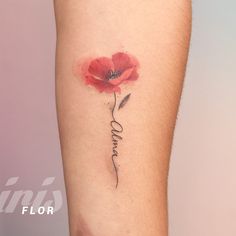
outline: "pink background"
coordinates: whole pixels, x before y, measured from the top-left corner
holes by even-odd
[[[9,0],[0,2],[0,30],[1,34],[0,41],[0,114],[0,185],[1,191],[8,188],[2,188],[8,178],[15,176],[19,176],[19,183],[11,190],[34,190],[35,193],[46,188],[40,187],[44,179],[51,176],[56,178],[54,184],[49,187],[48,191],[56,190],[60,189],[64,194],[64,186],[58,136],[54,94],[54,64],[55,42],[55,31],[53,5],[52,1],[38,0]],[[14,214],[0,214],[1,220],[1,236],[55,236],[53,235],[62,236],[68,235],[65,197],[64,204],[62,209],[53,216],[21,216],[20,209]]]
[[[235,67],[236,43],[235,12],[236,2],[232,0],[226,1],[215,0],[213,6],[212,1],[199,0],[193,3],[193,34],[190,57],[184,91],[178,119],[173,148],[169,182],[169,192],[170,236],[236,236],[236,147],[235,143],[236,137],[236,90]],[[10,190],[31,189],[37,192],[42,189],[41,184],[46,177],[56,176],[55,183],[49,187],[48,191],[60,189],[64,197],[64,204],[62,209],[53,216],[22,216],[18,210],[13,214],[0,214],[0,236],[33,236],[51,235],[64,236],[68,234],[66,207],[56,117],[54,93],[54,72],[55,28],[52,1],[38,0],[1,0],[0,15],[0,115],[0,191],[6,190],[4,184],[9,177],[20,176],[19,183]]]

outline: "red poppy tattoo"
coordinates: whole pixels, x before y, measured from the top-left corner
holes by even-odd
[[[111,156],[116,178],[116,189],[118,186],[119,180],[118,171],[118,167],[115,159],[117,159],[119,154],[118,149],[119,142],[123,139],[121,135],[123,131],[123,126],[116,120],[115,115],[115,111],[120,109],[124,107],[130,98],[131,94],[130,93],[122,99],[117,108],[117,98],[116,93],[121,93],[121,84],[127,84],[138,79],[139,75],[138,74],[139,64],[137,60],[132,56],[126,53],[118,52],[119,53],[113,54],[111,58],[105,57],[100,57],[92,60],[88,63],[84,63],[81,68],[82,78],[86,84],[92,86],[97,89],[100,93],[104,92],[107,93],[113,93],[114,97],[114,104],[112,110],[112,120],[110,123],[111,127],[112,147],[112,154]]]

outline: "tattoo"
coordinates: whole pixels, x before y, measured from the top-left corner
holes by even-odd
[[[123,138],[121,135],[123,131],[123,127],[120,122],[118,122],[115,116],[115,111],[118,111],[126,105],[130,98],[131,92],[123,98],[119,104],[117,109],[117,93],[120,94],[121,90],[120,85],[130,83],[133,81],[137,80],[139,76],[137,71],[139,67],[138,61],[132,56],[126,53],[120,52],[114,54],[113,54],[111,58],[105,57],[100,57],[93,60],[87,63],[82,66],[82,77],[87,85],[90,85],[94,87],[101,93],[103,92],[108,93],[113,93],[114,97],[114,104],[112,110],[112,120],[110,121],[111,131],[112,145],[112,149],[111,158],[114,169],[116,181],[115,187],[117,188],[119,183],[118,167],[117,162],[119,155],[118,147],[119,143]],[[81,73],[74,73],[79,76]]]
[[[116,188],[118,187],[119,179],[118,173],[118,169],[115,160],[115,158],[117,158],[119,154],[118,149],[118,145],[119,141],[123,139],[121,135],[121,134],[123,131],[123,127],[115,118],[114,113],[116,106],[116,93],[114,93],[114,105],[112,111],[112,116],[113,120],[110,123],[112,130],[111,129],[112,137],[112,141],[113,145],[112,152],[112,160],[115,172],[116,178]]]
[[[128,96],[127,94],[121,102],[118,108],[118,110],[124,107],[126,103],[127,103],[129,99],[131,94],[128,94]]]

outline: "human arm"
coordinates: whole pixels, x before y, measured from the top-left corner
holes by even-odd
[[[146,1],[122,0],[118,1],[108,0],[91,0],[87,1],[79,0],[55,0],[55,7],[57,27],[56,86],[58,118],[69,210],[71,236],[81,235],[90,236],[119,236],[123,235],[138,236],[167,236],[167,183],[169,159],[171,151],[171,145],[184,76],[189,44],[191,19],[191,10],[190,1],[172,1],[154,0]],[[122,125],[123,131],[117,148],[118,154],[114,158],[119,180],[117,186],[117,178],[112,157],[114,153],[111,133],[112,109],[114,105],[114,93],[99,92],[93,83],[88,83],[83,76],[87,76],[82,70],[83,65],[87,63],[88,58],[93,59],[104,57],[110,58],[119,51],[135,57],[139,64],[137,68],[138,78],[131,83],[120,84],[121,92],[116,91],[117,105],[127,94],[131,94],[129,99],[123,108],[115,112],[117,121]]]

